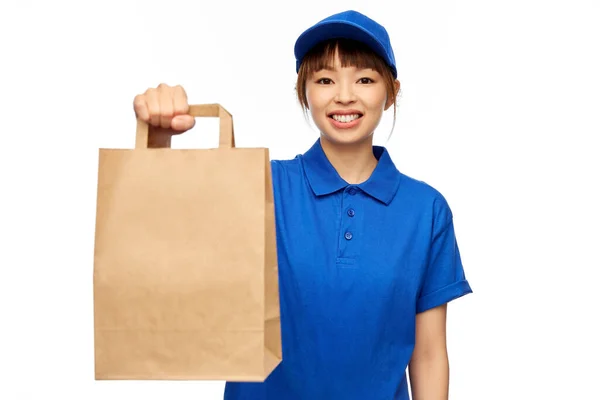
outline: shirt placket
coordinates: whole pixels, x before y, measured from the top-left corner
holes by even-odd
[[[343,265],[353,265],[356,259],[359,236],[357,220],[360,216],[360,210],[359,206],[360,194],[359,189],[354,186],[348,186],[344,191],[342,195],[341,208],[341,221],[340,228],[338,232],[338,238],[339,242],[337,258],[337,263]]]

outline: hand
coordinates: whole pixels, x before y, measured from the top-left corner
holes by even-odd
[[[185,90],[180,85],[170,86],[162,83],[155,88],[149,88],[142,94],[135,96],[134,101],[134,109],[137,118],[146,122],[149,124],[149,141],[170,141],[170,137],[176,134],[180,134],[192,128],[195,124],[195,118],[188,114],[189,110],[189,106]]]

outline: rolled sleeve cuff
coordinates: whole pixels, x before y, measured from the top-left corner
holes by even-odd
[[[472,293],[472,290],[467,280],[461,280],[435,291],[420,298],[417,302],[417,314],[444,304],[470,293]]]

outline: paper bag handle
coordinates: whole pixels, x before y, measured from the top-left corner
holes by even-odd
[[[219,104],[202,104],[198,105],[190,105],[188,114],[194,117],[220,117],[219,148],[231,148],[235,147],[235,144],[232,115]],[[135,149],[148,149],[148,142],[149,126],[147,122],[137,119],[136,140]]]

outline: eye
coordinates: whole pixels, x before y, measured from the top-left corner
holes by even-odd
[[[365,84],[374,83],[374,82],[371,78],[365,77],[364,77],[359,80],[359,81],[361,84]]]
[[[322,78],[318,80],[317,79],[317,83],[321,84],[328,85],[332,83],[331,79],[327,78]]]

